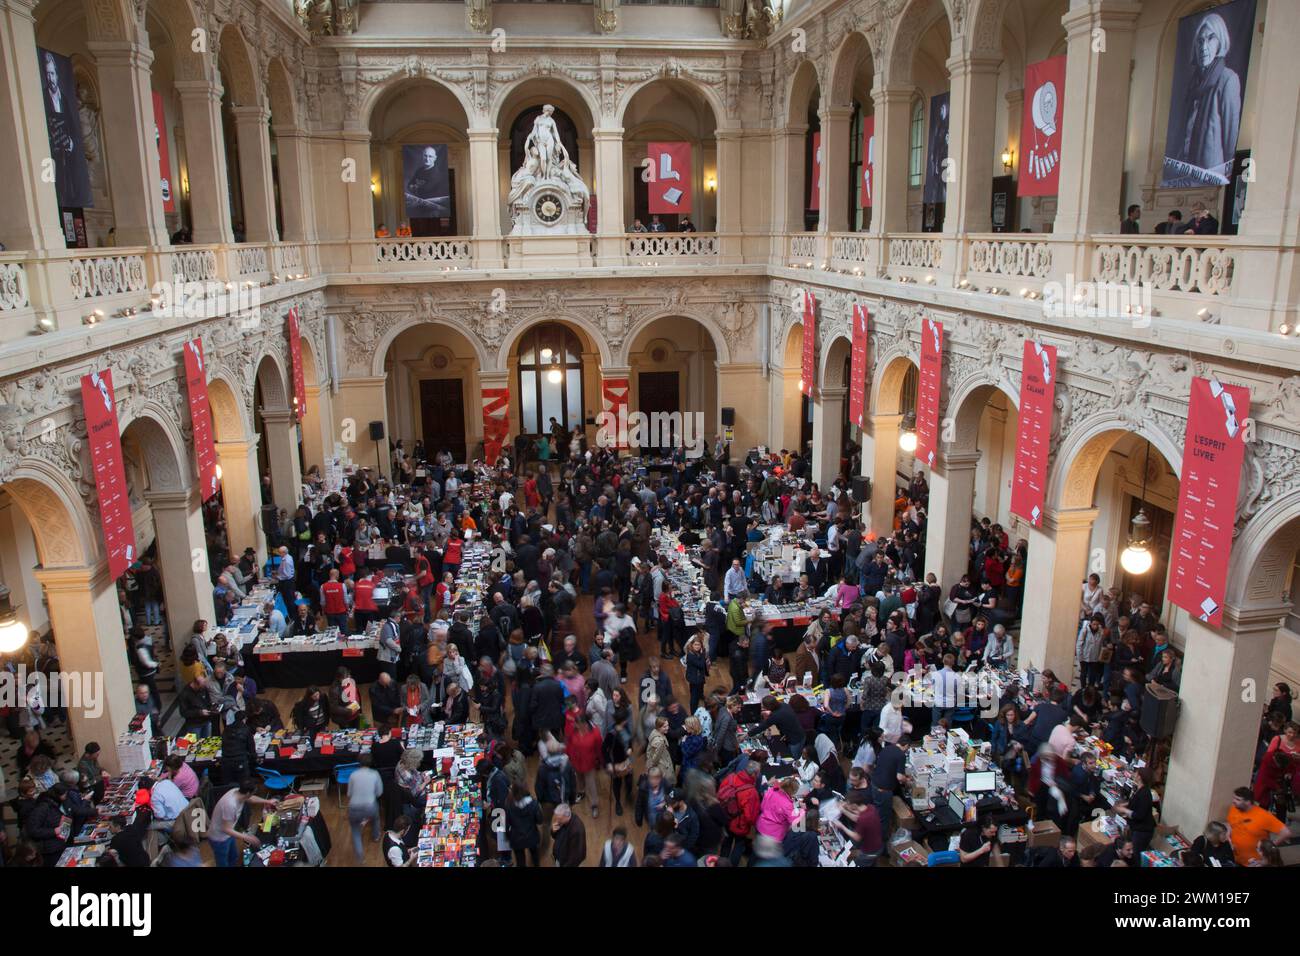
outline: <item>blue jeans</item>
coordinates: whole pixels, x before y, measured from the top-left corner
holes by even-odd
[[[349,806],[348,817],[351,829],[354,855],[357,864],[361,864],[364,859],[364,853],[362,833],[365,822],[370,820],[372,828],[372,840],[377,843],[382,840],[383,833],[378,803],[368,806]]]
[[[217,867],[226,868],[238,867],[240,861],[239,842],[231,837],[231,839],[221,840],[210,839],[209,842]]]
[[[872,727],[878,727],[881,709],[863,709],[861,713],[861,733],[864,738]]]
[[[160,602],[155,600],[149,601],[144,601],[145,621],[147,626],[157,626],[162,624],[162,617],[160,609]]]

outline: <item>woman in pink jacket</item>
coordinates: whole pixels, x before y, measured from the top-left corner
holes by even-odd
[[[753,850],[755,857],[782,865],[813,867],[818,866],[819,844],[815,833],[807,832],[803,825],[804,810],[796,805],[795,796],[799,788],[799,777],[792,775],[768,788],[763,797],[759,817],[756,823]]]

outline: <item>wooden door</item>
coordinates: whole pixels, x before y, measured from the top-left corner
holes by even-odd
[[[467,461],[463,388],[463,379],[425,379],[420,381],[421,412],[423,428],[423,441],[427,455],[431,460],[440,449],[448,449],[458,463]]]
[[[638,376],[637,410],[649,416],[649,423],[652,428],[652,441],[661,442],[661,435],[655,426],[654,413],[671,413],[680,411],[679,396],[679,373],[675,371],[667,372],[641,372]],[[672,453],[672,441],[668,445],[660,449],[665,455]]]

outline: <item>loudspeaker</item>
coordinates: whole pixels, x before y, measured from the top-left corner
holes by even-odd
[[[1140,726],[1144,733],[1156,739],[1164,739],[1172,736],[1178,715],[1178,698],[1176,693],[1170,689],[1159,685],[1147,685],[1143,696],[1140,720]]]
[[[385,437],[384,421],[373,421],[369,423],[369,432],[370,440],[375,442],[382,441]]]
[[[732,465],[726,465],[721,468],[721,475],[722,481],[726,484],[734,486],[739,484],[740,480],[739,471],[737,467]]]
[[[865,503],[870,501],[872,491],[871,478],[863,476],[853,476],[851,491],[853,499],[858,503]]]
[[[723,407],[721,410],[721,422],[723,426],[730,427],[735,425],[735,411],[734,407]]]

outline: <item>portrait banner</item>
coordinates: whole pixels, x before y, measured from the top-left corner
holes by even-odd
[[[451,207],[448,168],[448,147],[444,144],[427,144],[423,145],[403,145],[402,150],[404,194],[404,207],[407,219],[445,218],[451,216]]]
[[[85,148],[72,61],[66,57],[38,47],[38,60],[41,70],[41,81],[50,155],[54,168],[57,199],[60,207],[85,208],[93,207],[93,196]]]
[[[172,185],[164,105],[161,93],[154,91],[152,95],[154,116],[156,146],[158,150],[159,162],[160,193],[162,198],[164,211],[169,213],[176,212],[175,196]]]
[[[610,413],[616,425],[616,438],[612,447],[620,450],[629,448],[627,436],[627,420],[630,385],[628,378],[607,378],[602,380],[602,397],[603,411]]]
[[[822,166],[822,152],[820,131],[812,133],[811,180],[808,209],[815,211],[820,209],[820,186]]]
[[[923,192],[923,202],[928,203],[945,203],[947,191],[947,174],[948,166],[950,94],[946,92],[932,97],[930,104],[929,131],[926,173]]]

